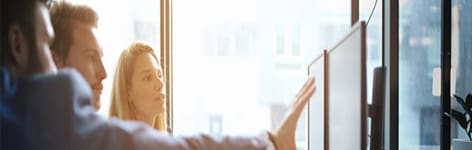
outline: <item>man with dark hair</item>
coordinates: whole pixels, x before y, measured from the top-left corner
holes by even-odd
[[[53,73],[57,70],[51,59],[49,44],[52,42],[54,34],[50,21],[48,11],[45,5],[45,1],[33,0],[2,0],[1,3],[1,59],[0,71],[1,79],[1,89],[0,96],[1,100],[0,111],[1,119],[0,124],[1,128],[0,145],[0,149],[4,150],[15,149],[31,149],[34,144],[34,137],[30,134],[34,131],[28,130],[27,123],[39,118],[25,118],[22,110],[27,109],[29,105],[20,101],[16,101],[14,97],[23,95],[15,95],[16,90],[20,88],[17,81],[38,73]]]
[[[299,93],[295,96],[295,100],[286,117],[275,131],[265,133],[260,136],[244,137],[227,136],[219,137],[204,135],[199,135],[191,137],[174,137],[161,133],[142,123],[129,121],[122,121],[115,119],[108,120],[95,113],[95,109],[92,104],[93,96],[90,87],[79,73],[70,69],[66,69],[56,72],[55,66],[52,60],[49,47],[54,35],[52,30],[48,12],[44,2],[37,0],[1,0],[2,39],[0,71],[1,75],[0,86],[0,116],[1,120],[0,131],[0,149],[5,150],[30,149],[61,150],[69,149],[86,150],[105,149],[116,150],[139,149],[164,149],[168,150],[181,149],[268,149],[272,146],[281,150],[295,149],[295,129],[299,118],[304,107],[315,92],[314,78],[309,78]]]
[[[55,67],[51,60],[49,45],[53,39],[53,31],[50,25],[50,20],[46,6],[46,1],[42,0],[2,0],[1,3],[1,59],[2,65],[10,70],[11,77],[14,81],[19,75],[28,75],[33,73],[54,71]],[[27,3],[37,3],[35,6]]]

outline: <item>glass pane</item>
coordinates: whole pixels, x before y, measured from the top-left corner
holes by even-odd
[[[144,41],[152,45],[158,56],[160,52],[159,49],[160,45],[159,41],[160,29],[160,2],[155,0],[125,0],[113,1],[113,7],[110,6],[110,1],[102,0],[73,0],[70,2],[88,5],[95,9],[99,16],[98,27],[99,44],[103,47],[104,56],[102,60],[108,77],[103,82],[103,90],[101,98],[101,108],[98,113],[104,116],[108,116],[110,105],[110,97],[114,70],[120,54],[122,50],[129,46],[129,44],[135,40]]]
[[[373,73],[374,68],[382,65],[382,8],[382,0],[359,0],[360,13],[360,20],[366,21],[367,25],[367,38],[366,42],[367,46],[367,94],[368,104],[372,104],[372,95],[373,77]],[[368,135],[371,135],[371,121],[369,117],[367,127]],[[367,143],[370,147],[370,138]]]
[[[440,139],[440,96],[433,96],[434,91],[433,84],[435,78],[433,72],[435,69],[440,67],[440,54],[441,0],[400,0],[399,3],[399,40],[400,44],[399,55],[399,149],[406,150],[435,149],[439,149]]]
[[[331,1],[313,0],[276,0],[272,1],[258,0],[173,0],[173,32],[174,80],[174,133],[187,135],[199,132],[218,134],[237,134],[241,135],[254,134],[277,127],[284,115],[288,106],[306,78],[308,64],[326,48],[329,48],[350,30],[350,0],[335,0]],[[307,149],[307,127],[306,114],[299,122],[296,137],[298,149]],[[310,149],[322,149],[322,140],[319,145]],[[318,133],[321,138],[323,133]]]
[[[367,26],[367,73],[368,101],[370,105],[372,102],[371,98],[372,94],[373,69],[382,65],[382,0],[360,0],[360,20],[366,21],[368,23]],[[368,20],[370,16],[370,21]]]
[[[472,17],[469,15],[472,14],[472,2],[468,0],[453,0],[452,3],[453,8],[452,9],[452,46],[451,83],[451,93],[456,95],[465,99],[467,94],[472,94],[472,29],[470,28],[472,25]],[[459,126],[455,120],[453,120],[452,131],[452,138],[468,139],[468,138],[463,129]],[[453,109],[463,112],[462,107],[456,102],[455,98],[451,98]]]

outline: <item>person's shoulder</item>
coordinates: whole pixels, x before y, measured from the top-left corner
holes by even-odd
[[[72,69],[60,69],[57,73],[51,74],[40,74],[31,76],[27,78],[21,79],[19,83],[19,87],[26,88],[25,90],[30,92],[35,91],[45,93],[50,93],[47,91],[53,91],[56,93],[60,93],[64,94],[68,93],[67,95],[71,94],[72,95],[91,95],[90,88],[85,80],[76,70]]]
[[[61,70],[52,78],[53,82],[58,82],[56,83],[60,84],[59,88],[67,88],[77,94],[84,95],[90,95],[91,97],[91,91],[89,86],[85,79],[81,76],[81,74],[74,69],[70,69],[66,68]]]
[[[69,85],[71,87],[77,87],[81,89],[86,89],[86,87],[88,87],[87,83],[84,78],[80,75],[80,73],[73,69],[69,69],[68,68],[58,71],[54,78],[55,81],[65,84]]]

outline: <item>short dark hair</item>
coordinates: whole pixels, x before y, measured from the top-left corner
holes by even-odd
[[[34,45],[36,41],[35,37],[36,37],[35,27],[36,23],[36,10],[38,4],[43,4],[47,5],[48,0],[1,0],[1,23],[2,23],[0,31],[1,35],[1,48],[0,46],[1,54],[1,64],[4,64],[7,58],[12,57],[10,51],[8,50],[9,44],[8,35],[10,30],[12,26],[17,25],[20,27],[27,40],[29,45],[32,46]]]

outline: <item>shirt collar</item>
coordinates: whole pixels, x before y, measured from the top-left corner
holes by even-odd
[[[5,95],[1,97],[3,98],[5,96],[13,94],[15,91],[17,86],[17,82],[16,81],[12,81],[10,84],[10,78],[8,69],[2,65],[0,65],[1,81],[1,86],[2,96],[3,94]]]

